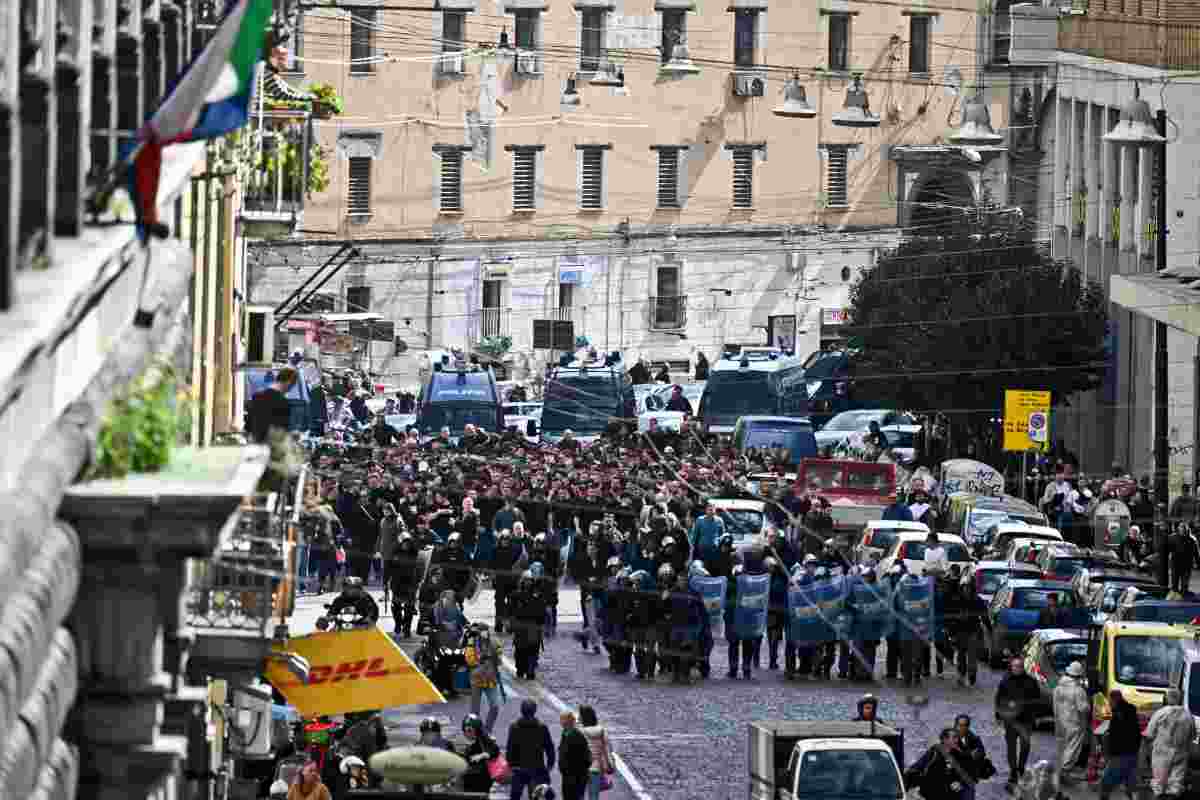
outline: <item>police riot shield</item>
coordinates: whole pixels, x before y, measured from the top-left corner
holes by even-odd
[[[753,640],[761,637],[765,634],[767,625],[767,614],[769,599],[770,575],[750,575],[742,574],[737,577],[737,604],[733,612],[734,635],[738,640]]]
[[[701,596],[709,619],[710,629],[714,638],[723,635],[724,629],[724,609],[727,586],[727,579],[723,577],[717,577],[694,575],[689,580],[689,587]]]

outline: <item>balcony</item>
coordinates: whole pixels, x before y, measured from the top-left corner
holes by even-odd
[[[673,331],[680,330],[686,327],[687,323],[686,305],[687,297],[680,295],[674,296],[650,296],[648,307],[648,326],[650,330],[663,331]]]
[[[255,237],[276,234],[290,235],[299,224],[303,214],[306,194],[325,187],[321,185],[327,178],[322,164],[314,164],[314,157],[321,162],[322,150],[314,143],[310,112],[306,110],[282,108],[265,110],[251,115],[248,130],[240,147],[257,151],[246,155],[257,166],[249,175],[244,188],[242,219],[252,226],[248,236]]]
[[[1108,0],[1104,4],[1093,3],[1087,14],[1062,17],[1058,21],[1058,49],[1097,58],[1171,70],[1192,70],[1200,68],[1200,24],[1147,20],[1129,12],[1127,7],[1136,3]]]
[[[479,338],[509,336],[510,322],[510,313],[508,309],[502,308],[482,308],[479,312]]]

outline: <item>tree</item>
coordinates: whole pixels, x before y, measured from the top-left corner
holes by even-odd
[[[1105,347],[1107,312],[1101,285],[1086,281],[1070,263],[1055,260],[1026,233],[983,222],[976,230],[948,231],[945,236],[908,240],[863,273],[851,292],[849,330],[862,349],[855,362],[854,391],[858,400],[907,409],[945,412],[961,425],[999,416],[1005,389],[1050,389],[1055,404],[1074,393],[1097,388],[1107,367]]]

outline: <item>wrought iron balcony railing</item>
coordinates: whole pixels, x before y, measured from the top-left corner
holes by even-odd
[[[209,561],[193,562],[191,583],[186,610],[187,625],[196,630],[256,632],[265,637],[271,635],[275,595],[280,588],[287,568],[286,547],[278,517],[265,511],[244,511],[235,536]]]
[[[243,212],[248,219],[256,221],[290,221],[298,219],[304,209],[306,195],[313,182],[313,142],[310,111],[295,109],[270,109],[251,115],[248,132],[260,134],[255,161],[257,167],[248,175],[243,194]]]
[[[504,308],[481,308],[480,313],[480,338],[496,336],[504,336],[509,334],[509,310]]]

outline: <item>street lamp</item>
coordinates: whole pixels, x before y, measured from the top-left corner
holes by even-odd
[[[870,111],[868,95],[863,85],[861,74],[854,74],[852,82],[847,92],[843,110],[833,115],[833,124],[841,127],[864,128],[874,128],[879,126],[881,122],[880,117]]]
[[[772,112],[776,116],[788,118],[810,118],[815,117],[817,112],[807,100],[805,87],[801,84],[798,71],[786,83],[784,89],[784,99],[782,103],[774,108]]]

